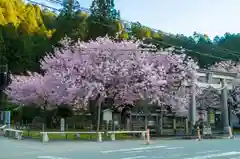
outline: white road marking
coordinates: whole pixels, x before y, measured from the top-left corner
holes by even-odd
[[[170,150],[175,149],[183,149],[185,147],[170,147],[168,148],[163,148],[166,149]]]
[[[140,153],[142,152],[145,152],[141,150],[138,150],[138,151],[127,151],[127,152],[124,152],[125,154]],[[146,151],[145,151],[146,152]]]
[[[65,150],[68,151],[68,152],[78,150],[75,148],[70,148]]]
[[[123,149],[112,150],[100,151],[102,153],[107,153],[122,152],[137,151],[140,150],[146,150],[153,149],[164,148],[167,146],[149,146],[147,147],[141,147],[137,148]]]
[[[160,159],[161,158],[165,158],[161,156],[152,156],[152,158]]]
[[[41,159],[68,159],[70,158],[63,157],[49,156],[39,156],[36,158]]]
[[[195,152],[198,154],[204,154],[208,153],[219,152],[221,150],[211,150],[207,151]]]
[[[187,154],[178,154],[170,156],[172,158],[177,157],[181,157],[189,155]]]
[[[188,158],[183,158],[186,159],[206,159],[218,157],[224,157],[228,156],[239,155],[240,153],[240,152],[232,151],[233,152],[220,153],[216,154],[212,154],[204,156],[196,156]]]
[[[133,159],[146,158],[146,156],[137,156],[133,157],[121,158],[122,159]]]

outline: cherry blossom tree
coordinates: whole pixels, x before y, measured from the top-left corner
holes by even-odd
[[[62,106],[64,104],[69,104],[68,89],[61,81],[52,75],[47,73],[44,76],[37,73],[28,73],[28,75],[22,76],[11,76],[11,82],[6,89],[5,92],[10,100],[14,103],[18,104],[19,108],[23,106],[37,106],[41,108],[42,110],[44,123],[47,124],[47,112],[48,112],[54,109],[58,106]],[[53,115],[52,118],[57,119],[59,118],[55,115]]]
[[[44,109],[50,109],[54,108],[54,106],[62,104],[68,103],[68,94],[67,87],[59,80],[53,76],[48,74],[46,74],[43,76],[37,73],[28,73],[28,76],[21,76],[19,75],[15,76],[11,75],[11,82],[7,88],[6,88],[5,92],[8,96],[9,99],[14,103],[22,105],[28,105],[32,104],[37,105],[43,108]]]
[[[216,109],[220,108],[220,92],[217,90],[211,87],[208,88],[203,90],[202,91],[202,92],[196,96],[196,100],[197,108],[202,110],[206,110],[210,108],[215,108],[213,109],[218,108]]]
[[[106,99],[110,99],[112,107],[116,107],[130,105],[134,105],[139,101],[146,101],[150,103],[158,104],[159,106],[166,105],[175,111],[184,111],[188,108],[190,89],[186,87],[195,76],[197,66],[195,62],[184,55],[179,55],[173,54],[171,50],[153,52],[146,49],[141,49],[142,42],[125,41],[117,42],[113,41],[107,38],[99,38],[95,41],[84,42],[80,41],[74,43],[68,38],[63,39],[60,43],[62,46],[55,49],[53,53],[47,55],[41,62],[42,68],[46,73],[42,75],[35,73],[29,73],[29,76],[11,76],[12,81],[5,91],[9,98],[15,103],[23,105],[35,104],[45,109],[54,108],[58,105],[65,104],[77,109],[86,109],[89,104],[93,101],[94,105],[103,103]]]
[[[228,103],[231,108],[233,114],[234,114],[238,117],[238,121],[239,123],[237,124],[240,124],[240,87],[239,86],[235,87],[232,91],[231,89],[229,93]]]
[[[226,72],[239,73],[240,71],[240,63],[235,62],[231,61],[224,61],[217,63],[210,67],[210,68],[208,69],[222,72]]]
[[[111,98],[114,106],[133,105],[136,101],[143,100],[159,104],[166,103],[177,110],[186,109],[189,94],[185,88],[184,84],[189,82],[194,75],[197,67],[196,63],[190,59],[186,58],[185,55],[176,55],[171,53],[171,51],[161,51],[152,53],[151,51],[139,48],[142,42],[125,41],[117,42],[113,41],[106,37],[107,38],[98,38],[96,41],[84,42],[79,41],[74,44],[70,39],[66,38],[60,42],[62,47],[55,48],[54,53],[47,56],[41,62],[43,71],[44,70],[55,77],[67,86],[69,94],[68,100],[83,107],[87,106],[89,101],[93,100],[101,104],[106,98]]]
[[[195,76],[196,70],[198,67],[195,62],[184,55],[173,54],[171,50],[153,52],[147,49],[141,49],[142,42],[126,41],[117,42],[106,38],[99,38],[95,41],[84,42],[80,41],[74,42],[67,38],[63,39],[60,43],[62,47],[56,47],[53,53],[49,53],[41,62],[41,67],[45,73],[42,75],[35,73],[31,73],[27,76],[11,76],[12,81],[5,91],[12,102],[24,105],[34,104],[40,106],[45,110],[54,108],[59,105],[66,104],[75,110],[83,109],[87,109],[89,105],[94,107],[99,106],[98,108],[107,100],[111,101],[110,104],[112,108],[120,107],[133,106],[139,101],[143,101],[161,106],[166,106],[172,110],[178,112],[186,111],[188,107],[190,90],[188,86]],[[100,115],[95,115],[95,109],[92,115],[100,117]]]

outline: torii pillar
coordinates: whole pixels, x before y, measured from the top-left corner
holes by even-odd
[[[223,88],[221,91],[221,112],[222,120],[223,128],[223,132],[224,134],[229,133],[229,116],[228,101],[227,103],[228,97],[228,92],[227,83],[225,79],[221,79],[221,84]]]
[[[196,122],[196,79],[193,79],[191,85],[191,95],[190,100],[189,111],[190,127],[190,133],[191,135],[195,135],[195,127],[194,129]]]

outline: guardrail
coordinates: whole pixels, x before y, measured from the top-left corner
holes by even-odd
[[[5,128],[6,130],[7,125],[4,125],[0,127],[0,131],[4,131]]]
[[[3,136],[4,136],[4,129],[7,128],[7,125],[2,125],[0,128],[0,135]]]
[[[22,139],[23,131],[14,129],[4,129],[4,137],[9,137],[20,140]]]
[[[80,136],[80,134],[97,134],[97,139],[100,143],[102,140],[102,134],[103,136],[104,132],[81,132],[83,131],[79,132],[74,132],[66,131],[64,132],[40,132],[40,133],[42,136],[42,141],[44,142],[48,142],[49,140],[48,134],[75,134]]]
[[[112,141],[116,140],[116,134],[141,134],[142,138],[145,140],[146,135],[146,131],[109,131],[106,133],[110,134],[111,139]]]

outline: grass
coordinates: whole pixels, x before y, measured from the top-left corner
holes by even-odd
[[[97,135],[95,134],[80,134],[80,139],[78,139],[75,133],[69,133],[67,134],[48,134],[49,139],[52,140],[91,140],[96,141],[97,139]],[[29,138],[41,140],[42,138],[40,131],[24,131],[23,133],[23,137],[29,137]],[[136,139],[137,137],[126,134],[116,134],[116,140],[120,140],[133,139],[135,138]],[[106,136],[107,135],[103,135],[102,138],[104,140],[110,140],[110,135]],[[58,131],[60,130],[56,130],[54,131]]]
[[[233,133],[235,133],[240,134],[240,129],[233,129]]]

